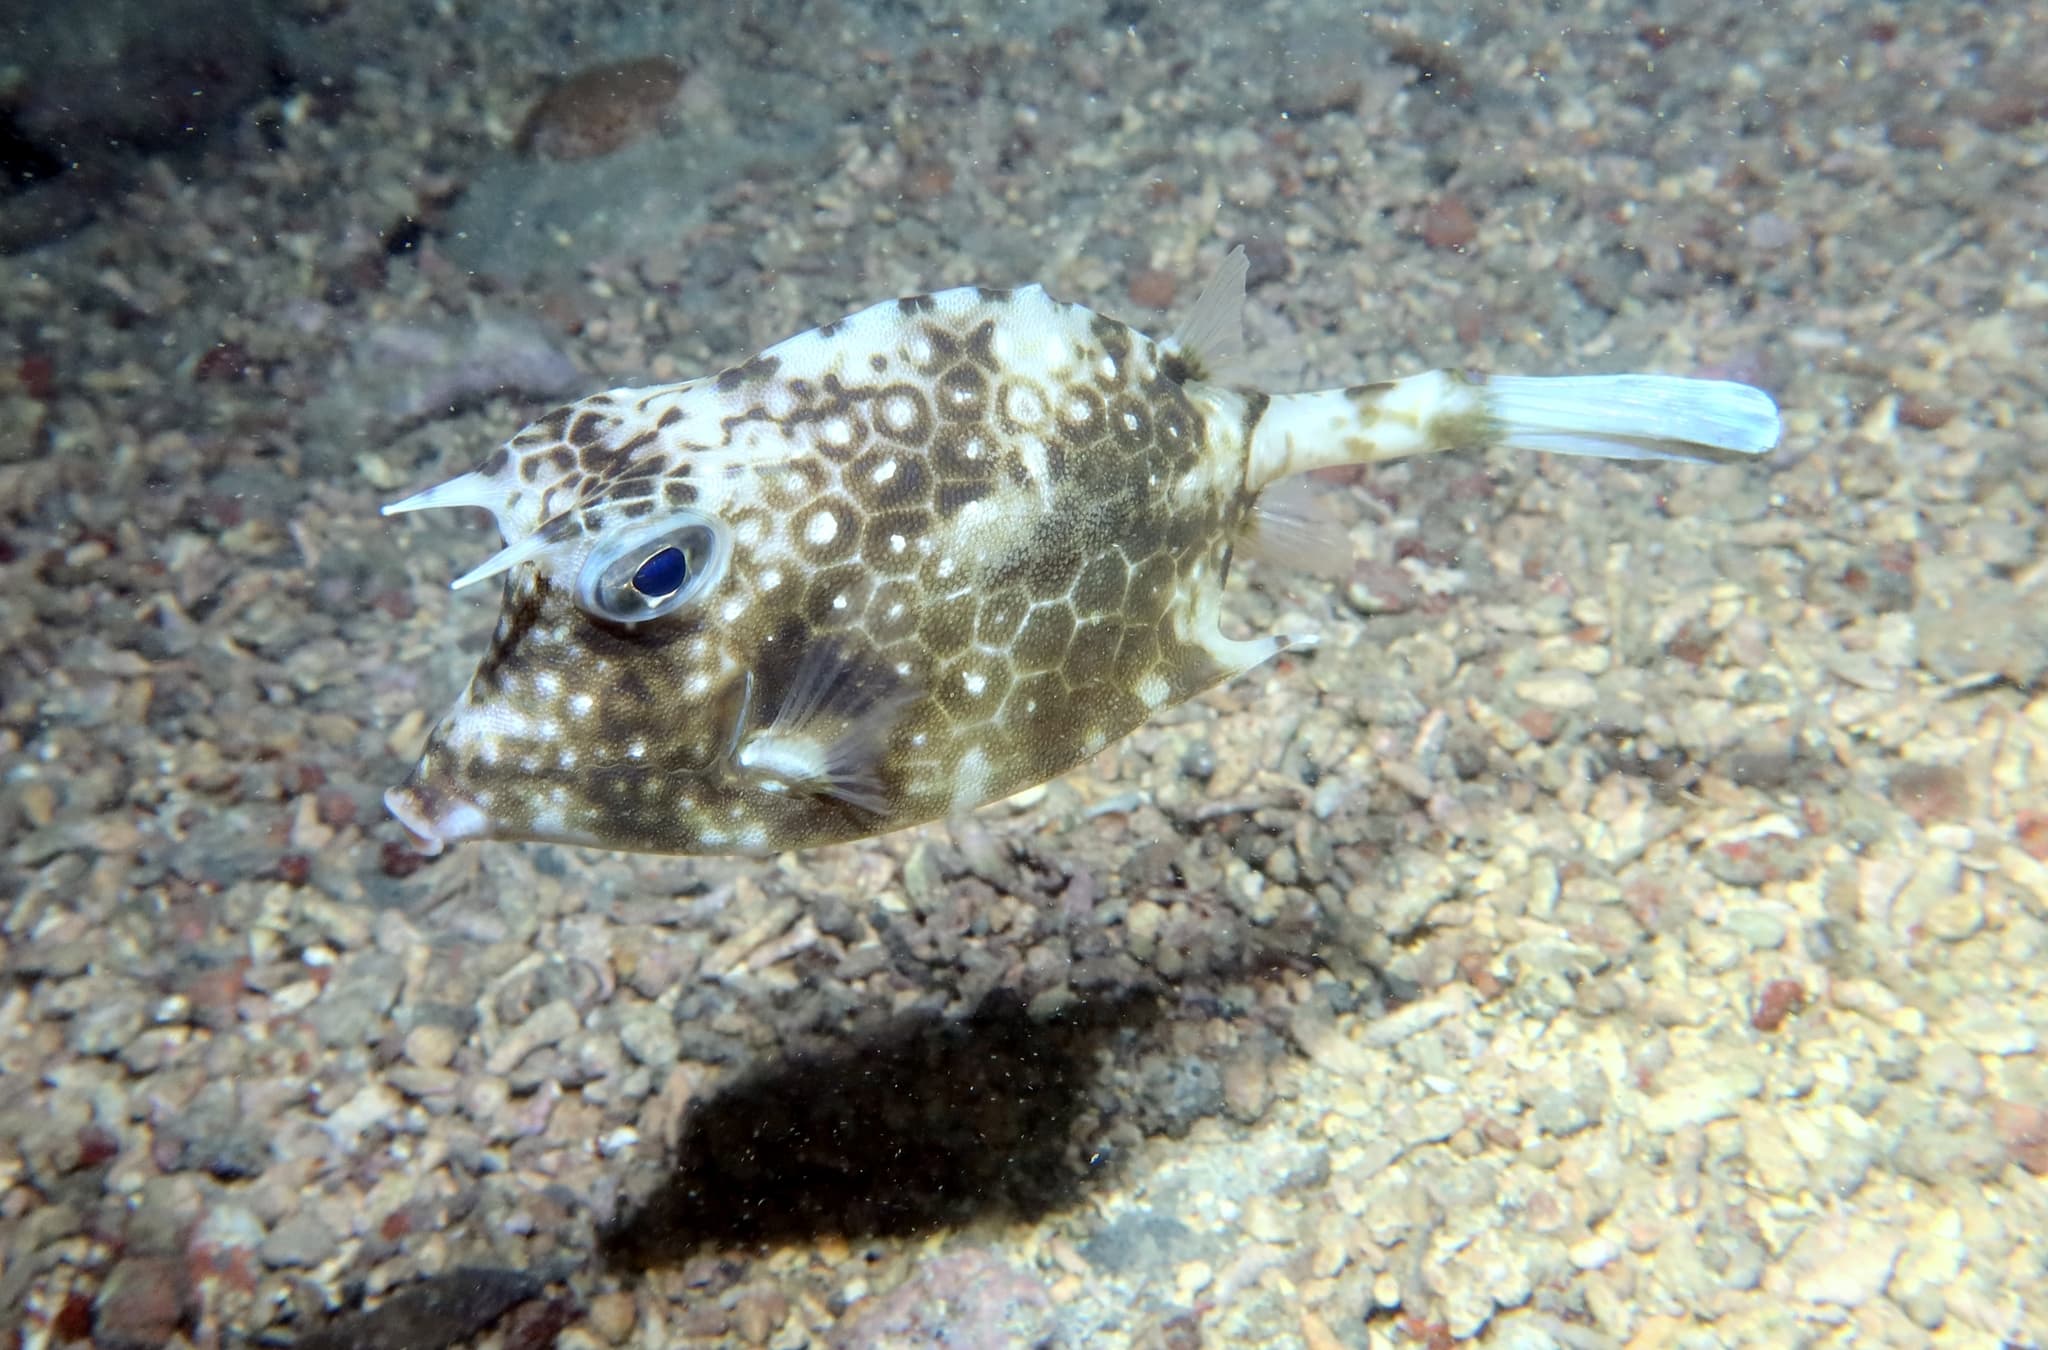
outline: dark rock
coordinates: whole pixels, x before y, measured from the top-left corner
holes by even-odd
[[[410,1285],[374,1309],[344,1316],[297,1342],[297,1350],[437,1350],[471,1338],[498,1320],[512,1306],[537,1298],[542,1293],[542,1282],[519,1271],[479,1268],[463,1268]]]

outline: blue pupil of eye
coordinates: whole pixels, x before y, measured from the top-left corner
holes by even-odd
[[[644,560],[632,578],[632,587],[644,597],[653,600],[663,599],[677,592],[688,579],[689,571],[687,560],[680,549],[672,546],[661,549]]]

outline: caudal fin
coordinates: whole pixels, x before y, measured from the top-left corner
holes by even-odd
[[[1737,462],[1768,452],[1777,445],[1782,426],[1776,405],[1764,391],[1733,382],[1653,375],[1518,377],[1436,371],[1378,384],[1273,397],[1254,430],[1248,479],[1255,486],[1309,470],[1438,452],[1500,445],[1526,450],[1633,460]]]
[[[1737,461],[1766,453],[1777,445],[1782,427],[1775,401],[1757,388],[1733,382],[1652,375],[1606,375],[1570,377],[1487,377],[1480,387],[1485,409],[1499,425],[1497,442],[1511,448],[1606,458],[1720,462]]]

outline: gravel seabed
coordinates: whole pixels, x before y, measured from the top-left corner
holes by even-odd
[[[0,1084],[0,1317],[20,1346],[1295,1346],[2034,1345],[2048,1338],[2048,375],[2048,94],[2030,45],[2044,6],[1737,4],[1349,8],[1323,4],[757,6],[350,2],[296,7],[298,77],[182,157],[141,161],[96,222],[5,262],[0,298]],[[1160,718],[1080,771],[966,821],[771,861],[671,860],[490,844],[420,861],[378,806],[481,651],[496,602],[444,586],[494,547],[478,520],[380,520],[377,503],[466,469],[556,397],[708,371],[875,299],[953,284],[1031,282],[1161,332],[1233,244],[1250,248],[1253,378],[1300,389],[1455,365],[1534,373],[1646,369],[1756,381],[1785,408],[1784,446],[1753,471],[1462,456],[1327,477],[1353,552],[1331,579],[1254,567],[1231,612],[1243,629],[1319,629],[1325,643]],[[563,73],[651,55],[688,71],[678,103],[601,157],[547,162],[519,150],[526,113]]]

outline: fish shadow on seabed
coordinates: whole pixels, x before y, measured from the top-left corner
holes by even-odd
[[[1091,1171],[1084,1121],[1099,1109],[1098,1080],[1111,1040],[1153,1024],[1163,1009],[1150,992],[1128,992],[1073,1005],[1054,1018],[1033,1018],[1021,998],[999,993],[965,1019],[929,1012],[908,1014],[840,1047],[803,1051],[748,1072],[689,1110],[662,1180],[601,1236],[604,1258],[615,1267],[641,1270],[682,1261],[701,1248],[803,1241],[831,1233],[848,1238],[901,1237],[987,1218],[1033,1220],[1073,1202]]]

